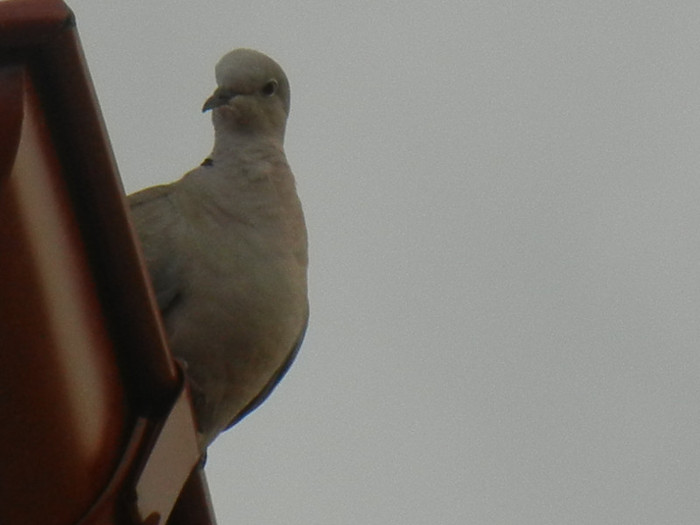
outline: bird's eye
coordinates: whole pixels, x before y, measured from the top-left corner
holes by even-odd
[[[276,93],[278,85],[278,84],[276,80],[270,80],[265,84],[261,90],[261,93],[266,96],[270,96]]]

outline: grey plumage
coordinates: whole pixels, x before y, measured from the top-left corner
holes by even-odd
[[[203,450],[218,434],[248,414],[266,398],[290,366],[303,339],[308,317],[306,273],[307,265],[307,241],[303,214],[283,148],[286,119],[289,111],[289,84],[281,67],[268,57],[253,50],[237,49],[224,56],[216,66],[217,91],[204,103],[203,111],[211,110],[215,133],[214,149],[202,165],[172,184],[147,188],[128,197],[132,220],[139,237],[173,354],[185,361],[192,390]]]

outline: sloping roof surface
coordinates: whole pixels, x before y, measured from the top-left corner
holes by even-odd
[[[59,0],[0,0],[0,421],[0,523],[6,525],[115,523],[165,523],[181,491],[183,495],[169,523],[213,524],[205,480],[200,469],[189,396],[178,368],[169,355],[126,212],[125,199],[70,10]]]

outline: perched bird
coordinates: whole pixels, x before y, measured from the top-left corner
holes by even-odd
[[[285,74],[277,63],[257,50],[237,49],[226,54],[216,65],[217,89],[204,104],[202,112],[211,110],[215,136],[213,150],[200,166],[173,183],[149,188],[128,196],[132,219],[141,244],[173,355],[184,361],[191,387],[202,451],[221,432],[239,421],[264,401],[287,371],[300,348],[308,320],[307,283],[307,237],[303,213],[283,147],[286,122],[290,107],[290,88]]]

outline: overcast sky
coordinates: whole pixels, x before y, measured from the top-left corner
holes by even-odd
[[[127,192],[175,179],[201,162],[212,146],[210,116],[199,111],[214,87],[213,67],[223,53],[240,46],[266,51],[286,69],[293,90],[286,147],[306,213],[310,236],[311,325],[297,363],[267,403],[211,447],[206,471],[219,524],[500,524],[694,524],[700,517],[700,2],[442,0],[427,2],[121,1],[72,0],[83,44]]]

